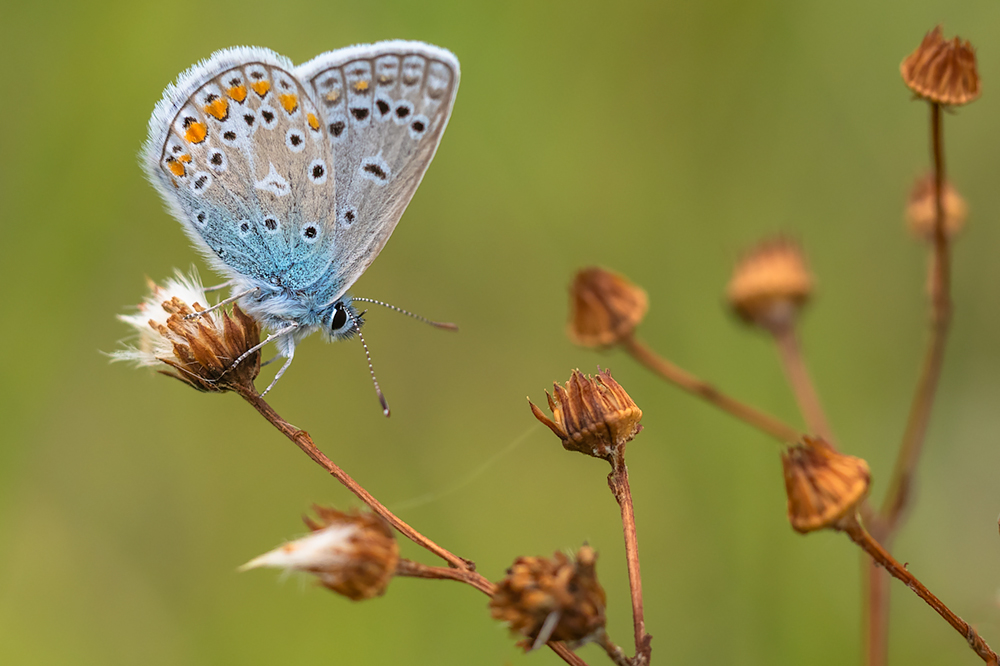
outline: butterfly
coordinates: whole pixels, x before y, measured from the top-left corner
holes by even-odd
[[[396,40],[332,50],[296,67],[286,58],[265,48],[235,47],[219,51],[181,74],[176,83],[167,87],[149,122],[148,137],[140,155],[144,170],[186,232],[211,265],[225,276],[232,295],[216,306],[236,301],[270,331],[260,346],[275,341],[278,355],[287,359],[264,394],[272,387],[291,364],[297,343],[317,330],[333,340],[359,335],[362,319],[347,291],[383,249],[432,160],[451,115],[459,82],[459,64],[452,52],[426,43]]]

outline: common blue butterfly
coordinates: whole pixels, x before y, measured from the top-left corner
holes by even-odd
[[[347,292],[385,245],[433,158],[451,114],[459,82],[459,63],[451,52],[422,42],[387,41],[329,51],[295,68],[288,59],[264,48],[238,47],[220,50],[180,75],[177,82],[166,89],[149,122],[149,135],[140,157],[147,175],[193,242],[213,267],[225,275],[234,299],[271,332],[262,345],[273,340],[286,361],[269,386],[268,391],[291,364],[298,341],[318,330],[331,340],[360,334],[361,317]]]

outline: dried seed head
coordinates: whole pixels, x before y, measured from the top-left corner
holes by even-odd
[[[782,455],[785,484],[788,501],[787,509],[790,522],[796,531],[803,533],[829,527],[836,527],[841,518],[853,514],[858,504],[866,495],[870,484],[869,467],[864,460],[840,453],[822,439],[805,437],[803,444],[788,448]]]
[[[575,344],[588,347],[598,347],[614,345],[630,335],[646,314],[648,307],[648,299],[645,291],[630,282],[621,275],[596,267],[579,270],[570,287],[570,317],[568,325],[568,335]]]
[[[134,315],[120,315],[119,319],[133,326],[139,334],[138,346],[120,350],[112,354],[113,360],[127,360],[141,366],[169,365],[173,370],[160,372],[176,378],[201,391],[218,392],[230,390],[253,391],[253,382],[260,370],[260,352],[256,351],[232,369],[232,362],[260,342],[260,324],[235,305],[231,315],[218,310],[186,321],[185,316],[204,310],[202,303],[209,302],[196,274],[186,277],[178,273],[176,278],[167,280],[163,287],[150,282],[150,293]]]
[[[641,429],[640,421],[642,412],[622,387],[612,378],[609,370],[600,371],[593,379],[575,369],[564,387],[554,382],[554,396],[546,393],[549,407],[553,416],[551,420],[529,400],[529,404],[535,417],[553,431],[562,441],[564,448],[584,453],[599,458],[608,459],[636,435]]]
[[[574,561],[559,551],[550,559],[539,557],[519,557],[507,571],[507,576],[499,582],[489,604],[493,618],[508,623],[512,632],[526,637],[517,644],[527,650],[537,648],[551,640],[564,641],[575,646],[598,638],[604,633],[606,594],[596,578],[595,565],[597,555],[593,549],[584,544],[577,553]]]
[[[746,254],[737,264],[727,288],[728,301],[738,315],[747,322],[769,329],[790,325],[799,311],[809,299],[813,286],[813,279],[807,268],[803,253],[796,243],[784,237],[778,237],[760,243]]]
[[[317,576],[322,585],[353,600],[361,600],[381,596],[385,591],[395,571],[398,560],[398,546],[391,529],[386,522],[374,514],[354,512],[345,513],[329,508],[315,506],[318,520],[304,519],[312,533],[255,558],[241,567],[241,571],[262,567],[267,567],[306,572]]]
[[[936,213],[934,178],[932,173],[918,178],[915,182],[906,207],[906,216],[909,228],[916,236],[930,241],[934,240]],[[968,213],[968,207],[963,197],[946,180],[943,184],[942,193],[944,216],[944,230],[947,237],[951,238],[961,231],[964,226]]]
[[[962,41],[957,37],[951,40],[943,40],[941,25],[937,26],[925,36],[920,46],[901,63],[900,70],[905,84],[920,97],[944,105],[962,105],[973,101],[981,95],[975,52],[969,41]]]

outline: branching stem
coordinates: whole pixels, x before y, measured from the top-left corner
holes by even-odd
[[[434,542],[397,517],[320,451],[306,431],[300,429],[285,421],[255,390],[239,390],[240,395],[256,409],[264,418],[301,449],[311,459],[328,472],[372,510],[392,525],[395,529],[418,545],[446,561],[450,567],[431,567],[407,560],[401,560],[397,573],[406,576],[426,578],[455,580],[467,584],[488,595],[492,595],[494,588],[493,584],[476,571],[474,562],[455,555]],[[549,641],[548,646],[570,666],[587,666],[586,662],[561,642]]]
[[[723,393],[711,385],[656,354],[633,335],[622,340],[623,347],[639,362],[671,383],[719,408],[733,416],[785,443],[796,444],[801,441],[802,435],[799,431],[775,418]]]
[[[624,455],[624,445],[617,447],[609,460],[613,470],[608,477],[608,484],[615,498],[620,505],[623,528],[633,614],[635,645],[635,656],[631,661],[632,666],[644,666],[649,663],[651,652],[651,637],[645,630],[641,577],[640,573],[638,544],[632,498],[628,478],[628,473]]]

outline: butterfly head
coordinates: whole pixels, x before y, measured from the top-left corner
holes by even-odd
[[[325,332],[333,340],[349,339],[359,332],[364,322],[362,317],[363,313],[359,313],[352,305],[350,297],[346,296],[333,303],[325,317]]]

